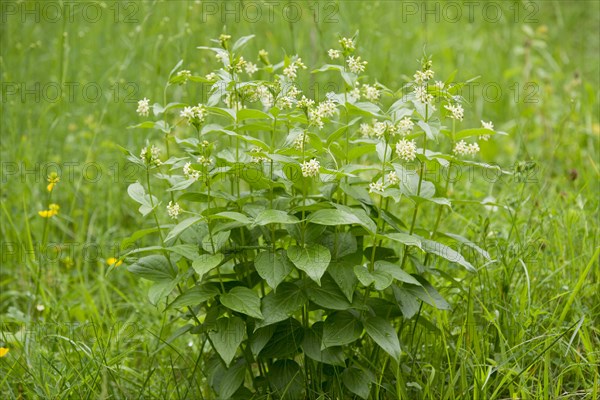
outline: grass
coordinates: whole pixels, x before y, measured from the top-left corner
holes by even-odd
[[[496,212],[465,204],[442,220],[442,226],[461,226],[465,236],[485,245],[496,260],[473,277],[441,275],[432,279],[453,308],[442,312],[423,304],[417,317],[403,322],[401,336],[406,366],[393,380],[386,376],[380,384],[398,384],[405,398],[444,399],[595,399],[600,397],[600,276],[598,260],[599,136],[598,98],[600,5],[596,2],[491,3],[500,6],[504,17],[494,23],[482,17],[482,6],[475,8],[473,24],[464,16],[456,23],[432,15],[424,24],[422,7],[413,16],[406,7],[423,3],[382,1],[301,3],[302,19],[288,22],[275,7],[272,25],[202,15],[202,5],[192,1],[146,2],[106,2],[100,19],[94,22],[77,14],[72,22],[64,17],[53,23],[40,2],[3,2],[1,32],[2,116],[1,120],[2,188],[2,267],[0,271],[0,338],[11,351],[0,360],[0,393],[3,398],[211,398],[197,355],[204,344],[188,336],[171,339],[183,324],[147,303],[147,286],[120,268],[111,271],[104,260],[117,254],[119,241],[141,223],[126,196],[127,185],[136,180],[136,172],[124,160],[116,145],[132,149],[143,148],[147,133],[126,129],[135,118],[136,101],[144,96],[160,101],[165,74],[182,58],[186,69],[201,73],[216,63],[212,56],[195,49],[226,29],[233,37],[254,33],[258,36],[246,51],[249,56],[264,48],[274,54],[299,53],[309,66],[326,63],[326,51],[338,37],[360,31],[359,47],[373,75],[386,77],[382,84],[399,88],[424,52],[433,55],[434,67],[441,77],[458,70],[457,81],[483,75],[468,98],[474,106],[467,121],[490,120],[511,135],[482,148],[482,159],[497,159],[506,169],[525,161],[536,164],[517,181],[504,178],[496,183],[477,175],[452,188],[480,199],[492,194],[502,206]],[[37,212],[48,207],[45,176],[59,166],[62,179],[51,199],[61,205],[60,215],[45,227]],[[326,92],[325,83],[309,76],[304,84]],[[39,10],[40,22],[20,12],[25,6]],[[337,22],[325,20],[332,10]],[[128,11],[137,22],[126,20]],[[315,24],[315,4],[320,13]],[[526,22],[526,11],[535,13]],[[93,89],[101,88],[97,100]]]

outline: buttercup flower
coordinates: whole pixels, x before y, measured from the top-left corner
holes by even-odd
[[[409,141],[405,139],[401,139],[396,145],[396,151],[399,157],[404,160],[409,162],[414,160],[416,157],[416,144],[414,140]]]
[[[44,218],[50,218],[58,214],[60,208],[57,204],[53,203],[49,205],[49,209],[47,210],[43,210],[38,212],[39,215]]]
[[[174,203],[171,201],[170,201],[166,208],[167,208],[168,215],[173,219],[177,219],[181,211],[180,207],[178,203]]]
[[[150,107],[149,106],[149,99],[145,98],[143,99],[138,101],[138,106],[136,112],[141,116],[148,116]]]
[[[307,162],[303,162],[301,168],[303,177],[313,177],[317,176],[320,168],[320,162],[315,159],[311,159],[311,160]]]
[[[0,358],[4,357],[8,354],[9,350],[9,348],[4,347],[0,347]]]
[[[113,257],[111,257],[106,260],[106,263],[110,266],[118,267],[118,266],[122,265],[123,262],[117,258]]]
[[[52,191],[55,186],[60,180],[60,178],[56,172],[52,172],[48,175],[47,180],[49,183],[47,186],[47,191],[50,192]]]

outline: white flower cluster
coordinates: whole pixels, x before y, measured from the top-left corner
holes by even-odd
[[[463,156],[468,155],[473,155],[477,153],[480,149],[477,143],[474,143],[468,144],[463,140],[462,140],[457,143],[456,144],[453,151],[455,154]]]
[[[426,86],[416,86],[414,89],[414,93],[417,100],[422,103],[434,107],[433,102],[434,101],[434,97],[432,94],[428,93],[427,88]]]
[[[173,203],[174,202],[170,201],[166,208],[167,208],[167,212],[169,216],[173,219],[177,219],[181,211],[181,209],[178,203],[177,202]]]
[[[314,106],[314,100],[310,99],[303,95],[301,99],[297,101],[297,107],[303,109],[309,109]]]
[[[408,162],[413,161],[416,157],[416,152],[417,148],[414,140],[401,139],[396,145],[396,151],[399,157],[404,160]]]
[[[302,175],[305,177],[314,177],[318,175],[320,167],[320,162],[315,159],[311,159],[311,160],[307,162],[303,162],[301,166]]]
[[[179,77],[183,78],[182,82],[179,84],[185,84],[191,77],[192,76],[190,71],[188,70],[182,70],[177,73],[177,77]]]
[[[350,52],[355,50],[355,45],[354,41],[350,38],[341,38],[339,41],[339,43],[345,51],[349,51]]]
[[[404,117],[403,119],[399,121],[397,125],[397,129],[400,134],[404,136],[408,134],[413,130],[414,126],[414,124],[410,118],[411,117]]]
[[[395,185],[399,183],[400,181],[400,180],[395,171],[390,171],[386,176],[386,180],[387,180],[389,185]]]
[[[464,116],[464,111],[463,107],[459,104],[451,105],[453,104],[449,104],[444,106],[445,109],[451,112],[450,118],[462,121]]]
[[[384,186],[382,182],[371,182],[369,185],[369,193],[378,192],[383,192],[384,190]]]
[[[197,170],[192,167],[191,162],[187,162],[184,166],[183,168],[183,172],[185,176],[187,179],[198,180],[200,179],[200,171]]]
[[[294,80],[297,76],[297,72],[299,68],[303,69],[307,69],[306,65],[302,62],[301,58],[297,58],[296,60],[291,63],[285,68],[284,69],[283,74],[288,78]]]
[[[284,96],[280,97],[277,101],[277,104],[280,109],[288,109],[292,108],[294,104],[297,100],[296,100],[298,95],[302,93],[301,92],[296,86],[291,86]]]
[[[205,105],[200,104],[199,105],[191,107],[188,106],[183,109],[180,114],[181,117],[185,118],[190,125],[198,125],[203,124],[206,118],[207,112]]]
[[[493,121],[487,122],[481,120],[482,126],[482,128],[492,130],[492,131],[494,130],[494,126],[492,122]],[[488,141],[490,137],[490,135],[482,135],[478,137],[484,141]]]
[[[264,85],[261,85],[256,88],[256,94],[258,98],[262,104],[265,109],[269,109],[273,106],[274,98],[268,87]]]
[[[218,75],[216,73],[212,72],[205,76],[205,79],[209,81],[214,81],[218,80]]]
[[[257,73],[258,69],[257,65],[251,62],[247,62],[245,65],[245,72],[249,75],[253,75],[256,71]]]
[[[368,63],[367,61],[362,61],[360,56],[355,57],[353,56],[349,56],[347,60],[347,62],[350,72],[357,74],[364,72],[365,68]]]
[[[258,155],[252,155],[251,158],[253,163],[257,163],[266,162],[268,161],[268,158]],[[251,153],[259,153],[263,151],[264,150],[258,147],[255,147],[250,150]]]
[[[159,158],[160,153],[160,149],[154,145],[149,147],[145,147],[141,150],[140,157],[146,165],[154,165],[159,166],[163,163]]]
[[[372,102],[376,102],[380,97],[380,91],[374,86],[369,85],[367,84],[363,84],[362,87],[363,92],[366,99]]]
[[[434,78],[434,71],[430,69],[428,69],[424,71],[417,71],[414,75],[414,82],[419,85],[421,85]]]
[[[323,118],[327,118],[333,116],[337,110],[336,106],[334,102],[330,100],[325,100],[317,105],[317,106],[309,110],[309,118],[311,121],[313,123],[321,129],[322,129],[324,125]]]
[[[338,50],[333,49],[329,49],[328,52],[328,56],[332,59],[336,59],[340,58],[341,54],[342,53]]]
[[[145,98],[143,99],[138,101],[138,106],[136,112],[141,116],[148,116],[150,107],[149,106],[149,99]]]
[[[305,143],[307,139],[306,132],[303,131],[303,132],[296,137],[293,144],[294,148],[302,152],[304,144]]]

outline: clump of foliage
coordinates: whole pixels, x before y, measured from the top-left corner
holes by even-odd
[[[155,119],[135,126],[164,132],[164,142],[151,143],[136,154],[127,151],[129,160],[144,169],[142,178],[128,187],[129,196],[139,204],[139,212],[151,219],[154,227],[140,229],[124,242],[131,244],[150,234],[156,237],[156,246],[133,249],[121,257],[131,272],[153,282],[148,299],[185,321],[177,334],[198,335],[203,346],[198,356],[198,372],[206,375],[208,387],[221,398],[329,398],[397,396],[404,391],[403,372],[413,367],[401,340],[406,321],[418,315],[423,303],[443,310],[450,306],[428,280],[430,274],[449,276],[476,271],[490,261],[488,253],[467,238],[439,230],[443,213],[451,211],[450,177],[462,168],[499,168],[472,159],[480,151],[477,142],[498,134],[490,121],[471,129],[462,128],[461,84],[435,80],[431,60],[425,57],[411,80],[397,91],[367,80],[368,63],[357,54],[356,37],[339,39],[339,48],[329,50],[330,63],[310,72],[335,76],[343,83],[343,91],[327,93],[325,99],[313,98],[302,91],[296,80],[307,68],[299,56],[288,56],[274,65],[265,50],[259,51],[257,65],[244,59],[241,52],[252,36],[234,40],[222,34],[213,47],[200,47],[215,53],[221,68],[202,77],[180,69],[182,61],[170,72],[162,104],[140,99],[137,112],[142,116],[154,115]],[[168,87],[177,86],[184,89],[195,82],[211,86],[207,97],[194,104],[167,102]]]

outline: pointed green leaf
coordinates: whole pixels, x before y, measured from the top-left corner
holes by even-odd
[[[258,328],[276,323],[285,320],[293,313],[299,310],[308,300],[302,290],[296,285],[292,283],[286,282],[280,285],[276,292],[272,291],[262,299],[262,313],[264,319],[257,322],[256,327]]]
[[[278,286],[293,269],[293,264],[288,259],[285,251],[280,250],[275,253],[268,251],[264,251],[258,254],[255,259],[255,267],[259,275],[264,279],[271,288],[275,290]]]
[[[320,284],[320,280],[327,268],[331,260],[331,255],[328,249],[322,245],[314,244],[310,244],[303,248],[296,246],[291,246],[288,250],[288,257],[297,268],[305,272],[311,279]]]
[[[368,335],[387,353],[398,362],[401,354],[400,344],[395,330],[389,322],[380,317],[371,317],[365,321],[365,328]]]
[[[375,382],[375,377],[373,373],[369,371],[360,369],[357,367],[349,367],[342,373],[341,377],[344,384],[348,390],[363,399],[367,399],[369,397],[371,385]]]
[[[255,291],[242,286],[238,286],[230,290],[230,292],[221,296],[220,300],[222,304],[230,309],[250,316],[255,318],[262,319],[260,299]]]
[[[204,275],[219,265],[223,260],[224,256],[220,253],[212,255],[213,254],[204,254],[194,259],[192,263],[192,267],[199,276],[200,281]]]
[[[294,216],[290,215],[284,211],[278,210],[269,209],[263,211],[256,216],[254,223],[254,225],[262,226],[274,223],[289,224],[294,224],[299,222],[298,218]]]
[[[217,320],[216,325],[216,331],[212,331],[208,334],[212,344],[216,351],[221,357],[228,367],[235,355],[239,346],[243,341],[246,329],[243,320],[237,317],[228,318],[224,317]]]
[[[171,281],[177,277],[177,267],[170,265],[166,257],[162,255],[152,255],[141,258],[136,262],[128,267],[128,271],[141,277],[155,282],[166,281]]]
[[[323,335],[322,339],[321,350],[334,346],[342,346],[353,342],[361,336],[363,329],[362,325],[358,319],[351,313],[347,311],[340,311],[332,314],[325,320],[323,328]]]

